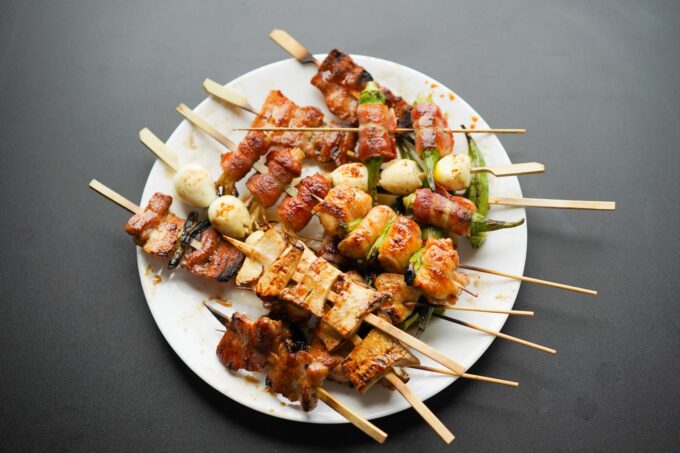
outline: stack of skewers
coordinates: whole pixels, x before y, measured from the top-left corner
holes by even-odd
[[[175,190],[181,201],[197,209],[183,219],[171,212],[172,196],[157,192],[143,209],[93,179],[91,187],[133,213],[124,229],[145,253],[167,259],[169,269],[183,268],[195,276],[253,290],[269,313],[254,320],[239,312],[229,315],[206,303],[206,307],[224,327],[224,334],[216,349],[217,357],[229,371],[265,372],[267,387],[308,411],[315,408],[319,398],[380,443],[388,435],[334,398],[322,387],[325,380],[351,384],[361,395],[377,383],[400,393],[448,444],[455,437],[407,387],[409,368],[512,386],[516,382],[468,374],[464,367],[418,338],[434,316],[554,355],[556,350],[446,316],[445,310],[532,316],[534,312],[457,306],[462,291],[476,297],[464,269],[590,294],[592,290],[461,264],[457,250],[458,238],[466,238],[475,249],[483,246],[487,233],[522,225],[524,218],[509,222],[488,218],[490,204],[587,209],[614,209],[612,202],[490,198],[487,173],[500,177],[541,173],[544,165],[533,163],[488,167],[472,135],[476,133],[524,133],[523,129],[452,129],[433,97],[419,96],[412,104],[373,80],[372,76],[345,53],[333,49],[321,63],[288,34],[276,29],[270,36],[300,62],[319,66],[310,83],[319,89],[337,122],[327,122],[319,107],[300,107],[278,90],[272,90],[258,110],[243,97],[208,79],[203,86],[216,99],[255,115],[245,137],[238,144],[182,103],[176,109],[193,125],[227,147],[220,160],[221,175],[214,181],[208,168],[195,164],[180,166],[174,152],[148,129],[140,130],[140,139],[174,174]],[[301,177],[306,159],[311,159],[333,170]],[[301,232],[316,216],[324,231],[323,237],[305,237]],[[454,133],[464,133],[468,154],[453,154]],[[443,368],[423,366],[412,349],[439,363]],[[238,193],[235,185],[253,171],[245,185],[248,193]]]

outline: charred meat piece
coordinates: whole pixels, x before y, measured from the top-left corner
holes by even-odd
[[[372,76],[362,67],[355,63],[350,56],[337,49],[332,49],[320,66],[317,73],[310,82],[322,92],[327,106],[332,113],[340,118],[346,125],[358,125],[357,109],[359,93],[364,89],[366,83],[373,80]],[[410,127],[411,106],[400,97],[395,95],[387,88],[381,87],[389,106],[395,109],[399,123],[399,127]]]
[[[321,204],[321,208],[319,214],[319,219],[326,232],[332,236],[341,237],[345,235],[350,224],[355,221],[364,217],[372,209],[372,200],[370,195],[354,187],[341,185],[331,189]]]
[[[316,359],[313,355],[305,351],[291,352],[286,342],[278,342],[268,358],[268,367],[266,379],[266,383],[269,388],[294,402],[299,401],[304,411],[309,411],[315,408],[318,400],[317,391],[330,371],[329,367],[321,361]]]
[[[250,321],[246,315],[235,312],[225,324],[227,330],[217,347],[217,355],[221,362],[230,370],[235,371],[242,369],[249,371],[263,371],[267,365],[267,359],[277,344],[290,338],[290,333],[281,321],[276,321],[264,316],[260,317],[257,321]]]
[[[396,366],[407,366],[419,364],[419,360],[405,348],[395,339],[376,329],[372,329],[360,344],[356,346],[343,362],[343,369],[358,392],[365,393],[370,387],[381,379]]]
[[[331,187],[331,182],[329,177],[317,173],[313,175],[305,177],[296,185],[297,193],[295,196],[289,196],[285,198],[279,206],[278,211],[280,219],[288,229],[294,232],[300,231],[308,224],[312,217],[314,208],[318,205],[317,197],[323,199],[328,193]]]
[[[317,256],[321,257],[339,269],[343,269],[350,264],[350,260],[345,256],[341,254],[338,248],[339,238],[326,235],[324,235],[321,246],[317,251]]]
[[[399,216],[392,224],[383,243],[378,247],[378,259],[383,268],[389,272],[404,273],[408,267],[409,260],[413,254],[417,252],[422,246],[421,231],[417,223],[411,219],[405,216]]]
[[[200,277],[222,281],[228,281],[240,268],[244,260],[245,256],[232,245],[224,240],[221,236],[214,228],[210,227],[201,234],[201,244],[200,248],[195,249],[186,254],[180,264],[184,268],[193,274]]]
[[[477,209],[473,202],[465,198],[457,196],[436,193],[429,189],[417,189],[413,209],[414,219],[420,223],[429,224],[443,229],[452,234],[463,236],[469,236],[472,217]]]
[[[378,205],[370,210],[367,215],[363,218],[358,226],[354,229],[339,243],[338,248],[341,253],[346,256],[358,260],[365,260],[371,247],[391,219],[392,220],[397,214],[389,207],[385,205]]]
[[[173,198],[158,192],[152,196],[143,212],[132,216],[125,226],[125,231],[132,236],[136,244],[143,248],[145,253],[160,257],[169,257],[178,245],[179,237],[184,221],[169,211]]]
[[[274,205],[286,187],[290,184],[293,179],[301,174],[302,162],[304,159],[304,153],[298,148],[288,148],[271,151],[267,156],[268,173],[258,173],[252,176],[248,181],[246,185],[253,195],[261,204],[264,208],[268,208]]]
[[[410,302],[415,303],[420,296],[420,291],[416,288],[407,285],[402,274],[384,273],[377,276],[374,281],[375,289],[390,295],[380,305],[378,309],[379,314],[390,322],[395,325],[399,324],[404,321],[410,316],[414,309],[413,305],[406,305]]]
[[[424,294],[432,303],[455,303],[463,287],[469,283],[468,277],[464,274],[456,272],[459,262],[458,254],[450,238],[441,239],[429,238],[421,255],[421,264],[415,275],[414,285],[422,290]]]
[[[385,162],[396,158],[396,148],[395,131],[397,126],[394,111],[384,104],[372,103],[367,103],[358,105],[357,113],[359,124],[359,137],[358,156],[360,160],[365,162],[370,158],[378,157],[382,158]]]
[[[314,336],[311,341],[308,351],[316,360],[322,363],[329,368],[330,371],[328,377],[332,381],[340,383],[346,383],[350,381],[344,372],[341,363],[352,350],[353,348],[351,343],[347,343],[348,348],[338,348],[332,353],[328,351],[321,340],[316,336]]]
[[[266,154],[269,149],[271,141],[270,137],[265,133],[261,131],[250,131],[246,136],[239,144],[236,152],[227,152],[222,154],[220,163],[222,170],[222,174],[218,180],[218,184],[232,187],[234,183],[242,179],[245,175],[249,173],[254,163],[262,156]]]

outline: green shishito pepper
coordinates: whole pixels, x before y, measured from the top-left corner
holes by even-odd
[[[380,169],[384,159],[380,156],[367,158],[366,165],[368,172],[368,191],[372,198],[374,206],[377,202],[377,188]],[[376,83],[371,81],[367,83],[364,89],[360,94],[359,101],[360,104],[385,104],[385,96]]]
[[[469,237],[478,236],[483,233],[503,229],[516,227],[521,225],[524,223],[524,219],[513,222],[508,222],[490,219],[476,211],[472,216],[470,223],[470,232]],[[416,194],[414,193],[402,198],[402,202],[406,210],[412,210],[414,204],[416,199]]]
[[[486,173],[474,173],[472,177],[470,185],[465,193],[465,197],[471,200],[477,207],[477,214],[485,217],[489,209],[489,194],[488,177]],[[484,157],[476,145],[470,134],[465,134],[468,145],[468,152],[471,162],[472,167],[483,167],[486,165]],[[479,248],[483,243],[486,236],[484,232],[493,230],[480,230],[473,234],[471,231],[470,241],[473,248]]]
[[[434,170],[436,165],[440,158],[440,150],[434,149],[426,149],[422,151],[421,158],[425,167],[426,175],[427,176],[426,181],[428,188],[434,189],[435,185],[434,176]],[[421,95],[414,101],[414,107],[422,103],[432,103],[432,96],[427,96]]]

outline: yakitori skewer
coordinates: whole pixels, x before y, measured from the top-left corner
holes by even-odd
[[[311,127],[307,128],[301,127],[249,127],[247,128],[233,128],[237,131],[261,131],[282,132],[287,131],[296,132],[359,132],[360,128],[356,127]],[[446,132],[457,133],[471,133],[482,134],[486,133],[495,134],[525,134],[527,129],[519,128],[504,128],[482,129],[450,129],[445,129]],[[396,128],[395,133],[409,133],[414,132],[414,128]]]
[[[433,313],[433,316],[476,330],[483,332],[487,334],[513,342],[548,353],[553,354],[557,352],[555,349],[546,347],[541,345],[496,331],[484,328],[477,325],[436,313]]]
[[[336,399],[330,393],[319,387],[319,398],[323,401],[372,438],[381,443],[386,439],[387,434]],[[93,178],[89,185],[95,191],[132,213],[141,213],[142,209],[137,205]]]

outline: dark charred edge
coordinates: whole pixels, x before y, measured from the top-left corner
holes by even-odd
[[[204,231],[211,225],[209,220],[204,220],[199,223],[194,227],[191,230],[185,238],[183,242],[189,245],[192,240],[197,240],[198,236]]]
[[[194,226],[197,221],[198,217],[198,212],[192,211],[188,216],[186,221],[180,233],[179,242],[171,259],[168,264],[168,269],[175,269],[179,264],[185,253],[186,249],[186,244],[184,241],[184,239]]]
[[[369,82],[374,80],[372,76],[366,69],[362,68],[357,80],[359,81],[362,86]]]
[[[231,261],[231,263],[226,266],[218,276],[216,280],[220,282],[228,282],[238,271],[241,267],[245,259],[245,255],[239,251],[237,251],[238,255],[235,256]]]
[[[226,327],[228,327],[230,320],[228,316],[211,306],[204,301],[203,304],[220,323]]]

